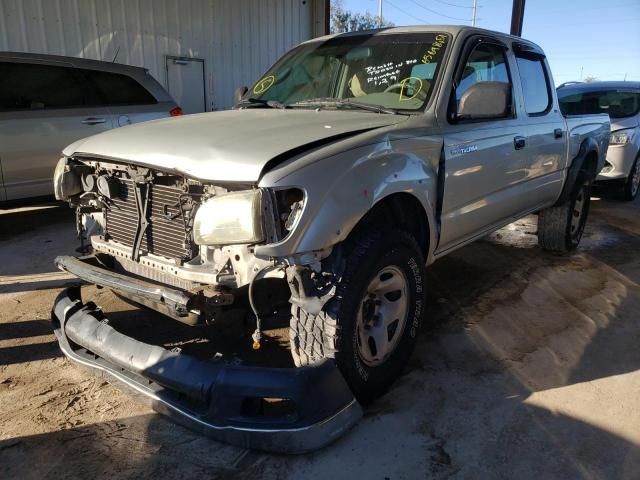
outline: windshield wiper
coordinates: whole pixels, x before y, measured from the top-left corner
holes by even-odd
[[[361,102],[354,101],[349,99],[342,99],[339,104],[342,105],[347,105],[364,110],[373,111],[373,112],[389,114],[397,114],[398,112],[396,109],[384,107],[379,105],[374,105]]]
[[[289,108],[288,106],[278,101],[274,100],[266,100],[255,98],[250,98],[242,100],[238,104],[238,106],[250,107],[251,106],[267,107],[271,108],[284,109]]]
[[[383,106],[354,101],[350,99],[343,99],[332,97],[324,97],[320,98],[316,98],[297,102],[291,105],[292,106],[318,105],[319,106],[333,105],[337,107],[340,106],[346,106],[373,112],[389,114],[396,114],[399,112],[392,108],[383,107]]]

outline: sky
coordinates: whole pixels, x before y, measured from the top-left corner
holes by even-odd
[[[539,44],[546,53],[556,85],[568,81],[577,81],[590,76],[600,80],[640,80],[640,0],[526,0],[522,37]],[[471,25],[473,0],[383,0],[383,18],[397,25],[436,24],[456,24]],[[509,33],[510,27],[512,0],[477,0],[476,26]],[[345,9],[363,13],[367,11],[377,16],[378,0],[341,0]]]

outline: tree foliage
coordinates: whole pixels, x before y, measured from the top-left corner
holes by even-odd
[[[383,27],[389,27],[394,26],[394,24],[371,14],[369,12],[363,13],[353,12],[344,8],[340,0],[331,1],[330,22],[330,29],[331,33],[342,33],[347,32],[368,30]]]
[[[584,82],[589,83],[597,81],[597,78],[594,76],[585,76],[583,80]]]

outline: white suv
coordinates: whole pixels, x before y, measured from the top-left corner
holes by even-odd
[[[0,201],[53,195],[52,181],[54,168],[63,148],[76,140],[124,125],[182,114],[181,110],[163,88],[145,69],[106,62],[58,56],[7,52],[0,52]]]
[[[605,166],[597,177],[598,182],[623,187],[623,198],[630,201],[636,197],[640,188],[640,82],[620,81],[610,81],[608,82],[574,83],[560,85],[557,91],[560,107],[564,114],[573,115],[603,113],[608,113],[611,120],[611,134]]]

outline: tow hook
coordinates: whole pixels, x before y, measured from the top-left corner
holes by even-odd
[[[229,305],[233,304],[235,300],[234,295],[220,287],[205,286],[196,288],[189,292],[193,295],[189,303],[189,307],[204,311],[208,311],[213,308]]]

